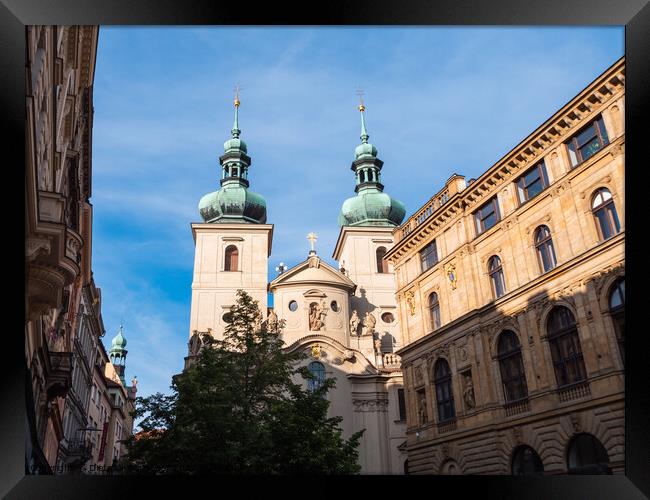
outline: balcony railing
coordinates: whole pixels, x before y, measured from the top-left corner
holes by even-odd
[[[392,353],[385,353],[383,356],[383,366],[385,370],[393,371],[397,371],[401,370],[401,358],[399,355]]]
[[[570,385],[558,388],[557,391],[559,398],[560,402],[564,402],[586,397],[591,395],[590,387],[588,381],[585,381]]]
[[[89,440],[85,439],[76,439],[69,442],[67,449],[67,455],[71,457],[73,456],[78,457],[86,457],[89,459],[92,455],[92,444]]]
[[[437,425],[438,433],[445,433],[450,432],[456,430],[457,426],[457,421],[454,417],[454,419],[448,420],[443,422],[439,422]]]
[[[50,362],[50,369],[46,376],[47,393],[50,400],[56,397],[64,397],[68,392],[71,386],[72,380],[72,352],[49,352]]]
[[[529,399],[524,399],[510,402],[504,404],[505,416],[511,416],[527,412],[530,410]]]
[[[411,232],[424,222],[439,208],[446,203],[449,199],[448,191],[445,191],[437,196],[410,218],[409,219],[398,233],[397,235],[399,240],[403,239]]]

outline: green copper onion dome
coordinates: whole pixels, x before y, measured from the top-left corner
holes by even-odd
[[[123,366],[125,362],[126,356],[128,352],[126,348],[127,341],[123,334],[123,327],[121,324],[118,333],[112,340],[111,347],[109,351],[109,357],[112,363],[117,366]]]
[[[349,198],[343,203],[338,222],[340,226],[399,226],[403,220],[406,212],[403,203],[392,198],[383,191],[380,174],[383,164],[377,157],[377,150],[374,145],[368,143],[369,136],[366,130],[364,114],[365,108],[363,103],[358,107],[361,114],[361,137],[362,142],[355,150],[355,159],[352,164],[351,169],[355,172],[357,196]]]
[[[224,154],[219,158],[222,168],[221,189],[204,195],[199,202],[199,211],[204,221],[210,223],[259,223],[264,224],[266,220],[266,202],[262,196],[249,190],[248,171],[251,164],[251,159],[247,154],[247,147],[245,142],[239,138],[241,132],[238,123],[238,110],[240,102],[237,96],[234,101],[235,107],[235,118],[231,136],[224,144]]]
[[[122,350],[126,347],[127,343],[126,339],[123,335],[123,327],[121,324],[117,335],[112,339],[111,350],[111,351],[116,350]]]

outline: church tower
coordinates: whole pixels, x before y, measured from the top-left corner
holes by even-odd
[[[402,222],[405,215],[404,205],[383,192],[384,187],[381,181],[382,162],[377,156],[377,150],[368,140],[364,114],[365,107],[362,100],[358,108],[361,114],[361,144],[355,148],[355,158],[351,166],[356,178],[355,196],[344,201],[339,217],[340,232],[332,258],[338,261],[340,270],[357,285],[350,301],[351,346],[355,336],[361,353],[375,363],[376,375],[351,374],[346,377],[353,388],[353,424],[355,429],[367,428],[360,444],[360,455],[365,473],[402,473],[404,469],[405,415],[403,408],[403,379],[399,357],[393,353],[403,345],[398,319],[396,299],[396,282],[393,268],[382,258],[394,244],[393,230]]]
[[[351,309],[356,311],[362,321],[370,314],[381,343],[381,349],[383,354],[396,350],[403,343],[397,323],[398,318],[395,298],[396,286],[393,268],[382,258],[394,244],[393,231],[402,221],[405,215],[404,205],[383,192],[384,187],[381,181],[381,171],[384,163],[377,157],[377,150],[374,145],[370,144],[365,122],[365,107],[362,101],[358,108],[361,115],[361,144],[355,148],[355,159],[350,167],[355,174],[357,195],[347,199],[343,203],[339,217],[340,231],[333,256],[343,271],[357,286],[355,295],[351,300]],[[369,343],[364,350],[369,354],[373,353],[374,346]],[[379,355],[378,364],[382,365],[383,359]]]
[[[241,132],[238,121],[239,98],[238,91],[234,101],[234,123],[230,138],[224,144],[224,153],[219,159],[221,167],[221,188],[202,197],[198,208],[204,223],[193,223],[191,227],[195,243],[195,251],[190,320],[190,350],[186,365],[195,353],[197,343],[191,339],[195,334],[209,332],[220,339],[227,325],[230,308],[236,301],[236,291],[243,288],[255,299],[259,301],[260,309],[266,311],[267,302],[268,260],[271,250],[273,225],[267,224],[266,202],[262,196],[249,190],[248,176],[251,163],[246,144],[240,137]]]
[[[127,341],[123,334],[123,327],[121,324],[118,333],[112,340],[111,347],[109,351],[109,359],[114,366],[115,370],[121,381],[124,387],[127,387],[125,379],[125,369],[126,357],[128,352],[126,348]]]

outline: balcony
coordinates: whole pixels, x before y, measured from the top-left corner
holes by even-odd
[[[530,411],[529,399],[520,400],[509,402],[504,405],[505,414],[507,417],[516,415]]]
[[[383,356],[383,370],[386,371],[392,372],[401,370],[401,358],[399,355],[392,353],[385,353]]]
[[[47,395],[50,400],[56,397],[65,397],[69,390],[72,384],[72,352],[49,352],[49,368],[45,376]]]
[[[558,388],[557,391],[560,402],[564,402],[582,398],[586,397],[591,395],[590,387],[588,381],[584,381],[570,385]]]
[[[452,419],[441,422],[440,421],[437,425],[437,429],[439,434],[455,431],[457,427],[457,422],[456,417]]]
[[[76,439],[69,442],[67,449],[67,456],[71,458],[74,457],[80,459],[84,462],[92,457],[92,444],[89,440],[85,439]]]

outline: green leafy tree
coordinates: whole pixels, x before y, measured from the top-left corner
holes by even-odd
[[[143,417],[139,425],[142,430],[129,440],[129,452],[122,466],[127,472],[163,474],[227,473],[234,474],[349,474],[359,472],[357,447],[363,430],[344,440],[340,426],[342,417],[328,417],[327,392],[336,385],[333,379],[328,379],[317,389],[310,391],[294,380],[314,378],[305,367],[297,367],[307,356],[299,351],[285,352],[281,338],[282,322],[268,324],[264,323],[257,303],[246,292],[239,290],[222,341],[207,335],[202,336],[203,346],[193,365],[172,380],[172,395],[155,394],[146,398],[137,397],[135,417]]]

